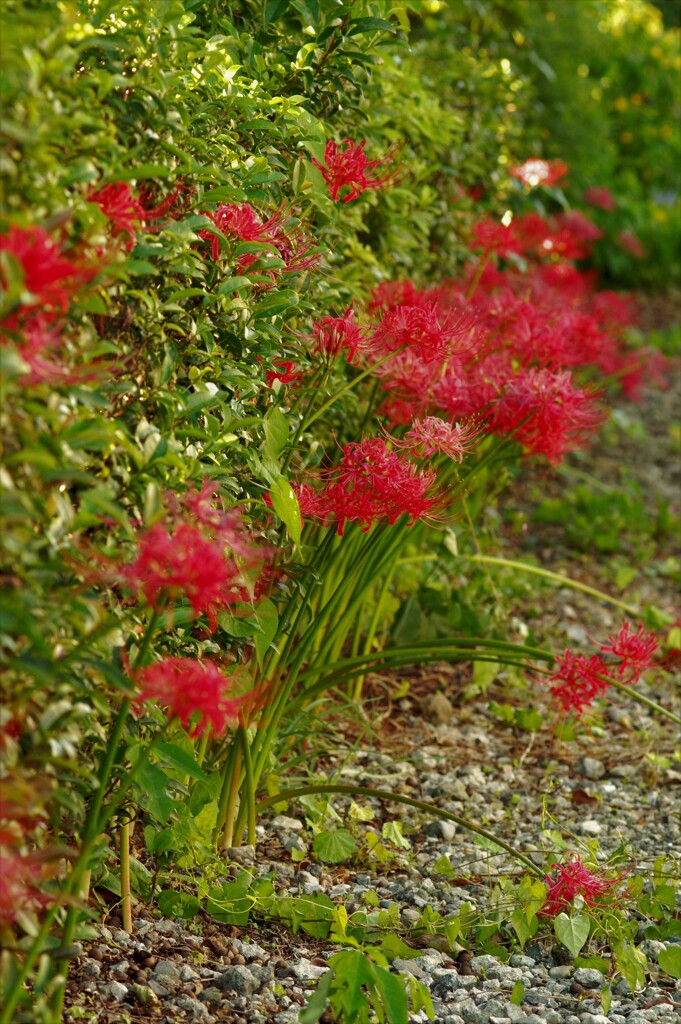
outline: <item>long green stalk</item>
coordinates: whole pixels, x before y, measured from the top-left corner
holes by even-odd
[[[470,820],[442,809],[433,804],[387,791],[349,784],[323,783],[325,784],[314,784],[281,791],[260,801],[255,808],[259,812],[274,804],[286,800],[292,800],[305,795],[320,793],[336,793],[357,796],[364,796],[388,802],[396,802],[414,807],[430,815],[434,815],[453,822],[495,844],[510,854],[533,874],[543,879],[544,873],[527,857],[511,845]]]
[[[539,576],[566,587],[581,591],[621,609],[631,616],[640,617],[641,613],[640,609],[611,596],[604,592],[563,575],[527,563],[504,558],[478,554],[461,556],[471,561],[508,567]]]

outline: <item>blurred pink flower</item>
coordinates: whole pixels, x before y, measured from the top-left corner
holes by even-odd
[[[591,205],[606,211],[612,211],[617,208],[617,204],[611,193],[606,187],[598,186],[593,186],[585,190],[584,199]]]
[[[238,723],[244,697],[232,696],[234,680],[223,674],[215,663],[210,661],[202,662],[192,658],[167,657],[132,674],[139,691],[132,705],[138,713],[142,703],[152,701],[167,707],[171,718],[176,717],[193,738],[210,726],[216,736],[222,735],[231,727]]]
[[[531,188],[541,186],[552,186],[568,173],[568,166],[560,159],[549,161],[539,158],[530,158],[521,165],[511,168],[510,173],[524,185]]]

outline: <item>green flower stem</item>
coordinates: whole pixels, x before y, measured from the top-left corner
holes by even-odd
[[[121,887],[121,911],[123,928],[128,934],[132,934],[132,913],[130,867],[130,844],[132,829],[132,820],[127,820],[121,824],[120,833],[120,865]]]
[[[668,709],[625,684],[605,675],[599,675],[599,678],[606,682],[611,686],[624,694],[633,700],[646,706],[677,724],[681,727],[681,718]]]
[[[216,849],[221,840],[224,850],[232,845],[234,826],[235,811],[240,781],[242,753],[242,748],[235,733],[222,773],[222,785],[219,799],[214,838]]]
[[[484,259],[481,259],[466,297],[468,301],[473,298],[489,260],[489,255],[486,255]]]
[[[467,819],[444,810],[433,804],[386,791],[349,784],[324,783],[308,785],[288,790],[283,790],[260,801],[255,808],[259,812],[274,804],[286,800],[292,800],[304,795],[322,793],[335,793],[374,798],[382,801],[402,803],[416,808],[430,815],[434,815],[453,822],[466,829],[492,842],[510,854],[534,875],[544,879],[544,873],[528,858],[515,848],[480,826]]]
[[[256,805],[255,800],[256,782],[253,776],[253,767],[248,732],[246,728],[240,728],[239,732],[241,737],[243,755],[245,802],[247,811],[248,833],[248,843],[255,848],[256,844]],[[238,813],[241,818],[241,806]]]
[[[509,559],[478,554],[468,555],[463,556],[470,561],[503,566],[543,577],[563,586],[581,591],[621,609],[631,616],[640,617],[641,613],[640,609],[611,596],[604,592],[574,580],[569,577],[526,563]]]

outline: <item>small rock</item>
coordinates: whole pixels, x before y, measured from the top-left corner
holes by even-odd
[[[582,1024],[612,1024],[608,1017],[601,1013],[596,1013],[586,1012],[581,1015],[581,1020]]]
[[[437,838],[442,839],[446,842],[450,842],[456,834],[456,825],[452,822],[442,819],[437,819],[427,823],[424,827],[424,831],[425,835]]]
[[[181,979],[180,972],[180,966],[173,961],[162,959],[157,962],[153,970],[152,975],[157,982],[175,984],[179,983]]]
[[[228,847],[227,854],[230,860],[242,864],[253,864],[255,860],[255,848],[252,844],[249,844],[237,847]]]
[[[521,954],[516,954],[510,957],[509,964],[511,967],[522,968],[535,968],[535,960],[531,957]]]
[[[393,961],[392,966],[397,972],[411,975],[422,981],[427,981],[428,977],[428,972],[420,965],[416,959],[408,960],[397,958]]]
[[[174,1005],[184,1011],[192,1018],[205,1019],[209,1017],[208,1011],[201,1001],[195,998],[186,994],[182,994],[174,998]]]
[[[657,962],[659,957],[660,953],[664,951],[666,947],[664,943],[657,940],[647,940],[641,943],[640,949],[648,958]]]
[[[445,999],[452,992],[460,988],[460,977],[457,971],[451,970],[442,970],[436,972],[430,986],[431,993],[435,998]]]
[[[183,926],[177,922],[166,919],[162,919],[159,921],[155,922],[155,929],[159,934],[178,937],[182,936]]]
[[[108,984],[105,990],[109,997],[116,1002],[120,1002],[126,999],[128,995],[128,986],[120,982],[115,980]]]
[[[117,929],[113,931],[113,939],[116,944],[120,946],[127,946],[131,944],[131,935],[126,931],[122,929]]]
[[[574,979],[578,984],[588,988],[599,988],[603,986],[604,982],[604,976],[599,970],[592,968],[582,968],[575,969],[574,975]]]
[[[586,756],[579,759],[575,766],[578,773],[591,780],[599,780],[605,776],[605,767],[601,761],[591,757]]]
[[[487,954],[473,957],[470,961],[470,965],[473,971],[478,975],[485,971],[486,975],[489,971],[499,967],[500,965],[499,961],[494,956]]]
[[[225,991],[233,991],[238,994],[250,996],[256,991],[258,986],[255,978],[249,969],[241,965],[236,965],[227,968],[220,973],[214,982],[215,986]]]
[[[572,976],[574,969],[571,965],[561,965],[550,968],[549,972],[549,976],[554,979],[566,979]]]
[[[179,973],[180,980],[184,982],[199,980],[200,975],[187,964],[183,964],[180,968]]]
[[[298,819],[292,818],[282,814],[281,815],[277,815],[272,819],[270,824],[273,829],[285,831],[302,831],[304,827],[303,823]]]
[[[420,920],[421,915],[417,909],[407,907],[402,910],[401,913],[402,920],[406,923],[410,924],[414,924]]]
[[[294,850],[306,854],[308,851],[308,846],[301,837],[294,835],[286,838],[283,844],[286,851],[291,852]]]
[[[300,980],[305,982],[318,980],[329,968],[316,965],[302,956],[297,962],[290,965],[291,972]]]
[[[586,819],[581,824],[581,830],[583,834],[592,836],[599,835],[602,831],[602,825],[597,821],[593,819]]]
[[[246,961],[257,959],[267,960],[269,955],[264,949],[255,942],[239,941],[237,940],[237,947],[240,953],[245,957]]]
[[[638,771],[638,766],[630,764],[626,764],[624,765],[619,765],[612,768],[609,773],[611,777],[627,779],[635,776]]]
[[[223,994],[220,990],[213,986],[205,988],[201,993],[198,994],[198,999],[203,1002],[219,1002],[223,999]]]
[[[420,711],[423,718],[427,721],[437,725],[448,725],[451,721],[454,714],[454,710],[453,706],[447,697],[442,692],[427,696],[420,704]]]
[[[95,960],[90,960],[82,967],[82,974],[86,977],[98,977],[101,973],[101,964]]]

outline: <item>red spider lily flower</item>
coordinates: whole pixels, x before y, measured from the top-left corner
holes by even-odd
[[[556,684],[551,686],[552,698],[559,708],[561,715],[566,716],[573,712],[580,719],[594,701],[604,695],[609,685],[607,678],[603,678],[606,673],[606,666],[599,655],[575,655],[567,648],[563,655],[556,658],[558,669],[549,677],[548,682]]]
[[[42,228],[35,226],[24,229],[13,225],[6,234],[0,234],[0,253],[5,252],[18,263],[23,277],[23,286],[28,295],[22,299],[22,311],[41,309],[43,313],[68,310],[74,291],[87,279],[88,274],[83,267],[76,264],[61,254],[56,244]],[[9,283],[5,269],[0,260],[0,283],[6,289]],[[9,330],[14,329],[16,322],[15,318],[4,321]]]
[[[629,230],[623,230],[617,235],[617,240],[621,248],[637,258],[642,259],[646,257],[646,251],[640,240],[634,232]]]
[[[622,884],[625,874],[619,874],[610,878],[591,872],[577,855],[572,855],[566,865],[555,864],[551,865],[551,871],[556,873],[555,878],[551,873],[545,876],[547,891],[545,902],[538,913],[543,916],[554,917],[564,911],[571,909],[575,896],[580,895],[587,906],[596,907],[601,906],[604,898],[609,896]],[[611,899],[607,904],[616,906],[617,902]]]
[[[155,223],[157,224],[166,218],[175,220],[183,213],[187,206],[193,190],[180,179],[173,190],[168,195],[153,206],[148,205],[155,202],[157,188],[155,184],[143,183],[139,190],[139,200],[144,210],[144,220],[146,224]]]
[[[631,624],[624,619],[617,635],[610,635],[606,642],[600,646],[600,651],[604,654],[610,654],[619,659],[620,663],[617,667],[617,673],[620,678],[625,678],[631,682],[638,682],[643,672],[651,668],[655,663],[654,655],[659,645],[657,637],[642,626],[634,633]]]
[[[401,441],[391,439],[394,446],[408,449],[416,455],[422,457],[429,457],[443,453],[455,461],[460,463],[466,453],[472,451],[481,429],[475,424],[449,424],[435,415],[419,420],[415,420],[410,429]]]
[[[201,529],[187,523],[181,523],[172,531],[159,524],[148,529],[140,538],[137,558],[123,569],[123,578],[132,591],[141,591],[150,606],[158,612],[170,601],[186,596],[196,615],[207,614],[213,631],[216,626],[218,609],[245,600],[245,592],[239,568],[232,557],[225,554],[224,545],[207,537]]]
[[[210,726],[216,736],[222,735],[240,721],[240,713],[244,700],[244,696],[233,696],[234,679],[224,675],[213,661],[201,662],[191,658],[167,657],[134,673],[134,680],[139,690],[133,704],[137,714],[145,701],[154,701],[168,708],[171,717],[177,718],[191,737],[195,737]]]
[[[523,247],[515,232],[513,225],[508,226],[488,219],[476,223],[473,227],[472,247],[483,251],[485,257],[493,253],[503,258],[511,254],[522,254]]]
[[[381,356],[406,347],[414,349],[424,364],[443,360],[450,350],[453,342],[460,340],[470,332],[477,320],[477,316],[467,311],[442,313],[433,301],[423,306],[400,305],[386,312],[368,340],[368,345],[374,355]]]
[[[381,177],[377,176],[375,172],[378,168],[387,168],[396,156],[397,146],[391,146],[381,159],[369,160],[364,151],[365,141],[357,144],[348,139],[343,139],[340,145],[330,139],[325,146],[324,163],[319,162],[313,157],[312,162],[320,170],[325,181],[329,187],[331,198],[335,201],[341,199],[345,203],[357,198],[365,191],[382,189],[393,183],[400,173],[400,168],[395,168]],[[349,190],[341,196],[345,189]]]
[[[129,185],[124,182],[116,182],[97,188],[91,188],[86,197],[88,201],[97,204],[101,210],[111,222],[118,233],[126,234],[128,238],[126,249],[131,249],[135,243],[137,227],[145,220],[147,215],[142,205],[133,195]]]
[[[319,254],[310,252],[311,244],[302,239],[298,229],[284,229],[288,218],[284,209],[276,210],[265,222],[249,203],[239,204],[220,204],[215,211],[204,213],[225,236],[233,236],[245,242],[260,243],[264,246],[261,254],[247,253],[240,257],[237,263],[238,269],[245,273],[249,267],[269,251],[271,255],[278,255],[285,264],[285,270],[290,273],[300,272],[317,264],[320,258]],[[211,255],[214,261],[218,261],[220,254],[220,239],[204,228],[198,232],[199,237],[211,242]]]
[[[603,422],[603,413],[595,403],[596,395],[584,389],[573,385],[569,371],[555,372],[547,368],[539,369],[532,368],[508,382],[488,410],[490,429],[496,433],[513,433],[517,441],[534,454],[543,454],[553,463],[559,463],[566,452],[585,444]]]
[[[212,480],[204,480],[200,490],[185,493],[179,500],[172,493],[165,497],[173,516],[177,519],[186,511],[201,525],[209,537],[227,547],[238,557],[242,566],[249,569],[259,565],[271,552],[261,545],[255,546],[247,536],[239,510],[231,509],[226,511],[215,506],[216,487]]]
[[[0,847],[0,922],[1,927],[14,925],[20,915],[38,913],[54,901],[54,896],[42,889],[46,879],[55,873],[54,864],[51,868],[46,864],[47,852],[25,854],[9,847]]]
[[[364,340],[363,333],[354,320],[354,312],[350,306],[341,317],[323,316],[314,326],[312,332],[314,339],[314,349],[326,359],[332,361],[337,357],[342,348],[347,348],[348,352],[347,358],[349,363],[354,363]]]
[[[377,310],[392,309],[402,305],[413,306],[418,305],[417,298],[418,292],[413,282],[408,280],[393,282],[382,282],[373,290],[371,302],[368,307],[370,313]]]
[[[341,536],[346,522],[359,521],[366,532],[374,523],[386,520],[393,525],[402,515],[408,515],[412,523],[428,514],[442,499],[440,495],[430,496],[436,474],[420,470],[413,462],[388,448],[382,438],[371,438],[360,442],[346,445],[339,465],[326,474],[326,487],[316,494],[311,486],[305,484],[294,487],[301,507],[302,514],[324,523],[336,522],[338,532]]]
[[[560,159],[549,161],[537,158],[530,158],[520,165],[511,169],[510,173],[524,185],[530,188],[541,186],[553,186],[568,173],[568,166]]]
[[[585,189],[584,196],[585,201],[591,205],[606,211],[612,211],[617,208],[617,204],[611,193],[606,187],[599,186],[596,186]]]
[[[298,370],[295,363],[287,360],[280,359],[273,361],[273,369],[266,371],[266,379],[268,387],[272,388],[276,380],[279,380],[281,384],[286,385],[294,384],[302,375],[302,371]]]

